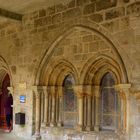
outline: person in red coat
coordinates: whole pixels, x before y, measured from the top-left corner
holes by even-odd
[[[5,102],[4,106],[6,118],[6,122],[8,130],[6,131],[10,130],[8,131],[10,132],[12,128],[11,120],[12,122],[12,107],[11,107],[13,104],[13,99],[11,94],[8,94],[8,96]]]

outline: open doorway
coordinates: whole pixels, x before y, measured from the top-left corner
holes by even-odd
[[[0,129],[4,130],[8,132],[10,132],[12,129],[13,123],[12,125],[13,109],[11,105],[13,104],[13,100],[12,96],[9,92],[7,88],[8,87],[10,86],[10,79],[8,74],[6,74],[3,79],[2,82],[1,86],[0,99]]]

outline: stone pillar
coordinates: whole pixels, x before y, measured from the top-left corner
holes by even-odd
[[[83,130],[83,88],[80,84],[80,86],[78,85],[76,86],[74,86],[74,90],[77,96],[78,110],[78,120],[77,129],[79,130]]]
[[[95,120],[95,105],[94,96],[92,94],[91,99],[92,100],[91,103],[92,101],[91,106],[92,106],[91,109],[92,107],[91,112],[92,114],[91,117],[92,115],[91,122],[92,120],[91,125],[91,130],[94,130]]]
[[[83,125],[85,129],[87,125],[87,95],[85,94],[83,94]]]
[[[99,106],[100,108],[100,86],[94,86],[94,90],[95,102],[95,124],[94,129],[97,133],[99,131],[100,121],[100,114],[99,110],[100,112]]]
[[[56,95],[55,97],[56,93],[55,89],[56,91],[55,87],[56,88],[55,86],[50,86],[51,102],[51,121],[50,125],[52,126],[56,126],[56,103],[57,105],[56,100]]]
[[[43,90],[42,89],[41,96],[41,127],[44,127],[44,111],[45,113],[44,106],[45,98],[43,97],[45,97],[44,94]]]
[[[7,87],[8,91],[12,94],[13,97],[14,95],[14,91],[13,87]]]
[[[120,91],[120,94],[124,94],[126,99],[126,110],[123,110],[127,112],[126,113],[124,117],[124,124],[126,121],[126,134],[130,135],[129,134],[130,130],[129,129],[130,124],[129,126],[130,118],[129,120],[130,114],[130,94],[129,90],[131,86],[131,84],[121,84],[117,85],[114,87]]]
[[[91,131],[92,129],[92,119],[91,121],[92,117],[92,109],[91,108],[92,102],[91,98],[92,100],[91,91],[91,85],[87,86],[84,86],[87,99],[87,109],[86,107],[87,111],[86,110],[87,114],[87,119],[86,117],[87,121],[86,119],[87,124],[86,129],[87,131]],[[84,106],[85,106],[85,105],[84,104]]]
[[[40,138],[40,118],[41,120],[40,116],[41,118],[40,113],[41,113],[40,106],[41,108],[40,103],[41,94],[42,90],[41,87],[35,86],[33,88],[33,92],[35,93],[36,101],[36,108],[35,117],[36,115],[35,122],[35,133],[34,137],[39,138]]]
[[[46,128],[47,125],[48,127],[48,96],[47,87],[45,86],[42,87],[43,91],[43,99],[41,99],[41,103],[43,104],[43,114],[42,112],[43,118],[42,117],[43,121],[41,125],[41,127]]]
[[[49,111],[49,96],[47,87],[43,87],[43,89],[45,97],[45,101],[44,105],[45,103],[44,108],[44,122],[45,126],[48,126],[49,124],[49,119],[48,121],[49,113],[48,115]]]
[[[63,111],[62,109],[63,103],[63,97],[62,99],[63,95],[63,88],[64,87],[60,86],[58,88],[58,109],[57,110],[58,114],[57,112],[58,117],[58,121],[57,125],[61,127],[62,125],[63,127],[63,122],[62,117],[63,113],[62,115]]]

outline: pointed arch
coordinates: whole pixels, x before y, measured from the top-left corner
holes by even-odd
[[[52,43],[50,48],[46,50],[46,51],[43,56],[40,62],[37,67],[36,72],[35,70],[34,84],[39,86],[41,78],[40,80],[40,78],[45,68],[46,70],[46,65],[48,64],[53,53],[59,43],[72,33],[78,28],[82,28],[84,30],[91,32],[95,32],[97,34],[112,47],[112,50],[116,56],[117,56],[119,60],[121,65],[124,65],[124,63],[120,55],[119,51],[121,51],[121,49],[118,43],[106,29],[101,26],[84,18],[79,18],[76,22],[72,22],[67,28],[62,29],[62,31],[55,41]],[[128,79],[127,72],[125,68],[126,67],[122,67],[123,71],[124,71],[124,75],[127,82],[128,84]]]

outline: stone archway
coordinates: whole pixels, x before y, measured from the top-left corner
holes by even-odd
[[[10,70],[7,63],[6,62],[1,56],[0,58],[0,92],[1,90],[0,99],[0,118],[1,122],[0,127],[3,129],[7,129],[6,118],[6,112],[8,113],[12,112],[11,113],[11,119],[13,118],[13,109],[9,104],[9,99],[8,101],[9,93],[11,93],[11,95],[12,95],[11,91],[9,91],[9,88],[11,88],[12,82],[11,77]],[[11,100],[10,101],[12,105],[13,100],[12,96],[11,97]],[[12,125],[13,125],[12,121],[11,121],[11,125]],[[11,126],[11,127],[10,130],[12,127],[14,126]],[[6,108],[8,108],[10,109],[6,109]],[[9,111],[7,112],[6,110],[7,110]]]
[[[46,96],[44,99],[46,100],[47,104],[45,102],[45,110],[47,106],[49,111],[53,112],[58,109],[56,108],[58,104],[63,100],[57,97],[62,97],[62,84],[65,76],[70,73],[74,75],[76,81],[76,85],[74,88],[76,94],[78,98],[78,107],[79,105],[78,114],[79,112],[78,124],[81,130],[85,129],[89,131],[92,130],[99,130],[98,116],[93,115],[95,112],[91,111],[91,105],[95,105],[98,106],[99,90],[99,85],[101,78],[104,74],[104,72],[111,71],[116,75],[119,84],[124,84],[128,83],[128,79],[127,72],[124,65],[123,61],[117,49],[118,45],[108,34],[108,33],[98,26],[96,26],[90,22],[86,23],[82,20],[79,22],[72,26],[66,31],[57,38],[52,44],[49,50],[47,50],[42,59],[39,65],[38,73],[36,75],[35,80],[35,84],[46,88],[44,92]],[[44,120],[45,124],[55,126],[62,123],[62,119],[59,119],[61,114],[59,111],[54,113],[45,113]],[[40,128],[39,115],[36,114],[37,118],[36,122],[37,126],[37,132]],[[94,97],[92,93],[93,89],[97,98],[95,104],[93,101]],[[39,94],[35,94],[38,101],[38,106],[39,104],[40,98]],[[51,105],[52,109],[48,107],[48,101]],[[96,108],[96,115],[98,113],[98,108]],[[82,107],[86,102],[86,106]],[[40,106],[39,106],[36,112],[37,113]],[[97,125],[95,124],[95,117]],[[55,121],[58,120],[58,123]],[[90,85],[94,85],[93,87]],[[48,123],[46,123],[46,119]],[[46,117],[49,116],[49,118]]]

